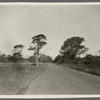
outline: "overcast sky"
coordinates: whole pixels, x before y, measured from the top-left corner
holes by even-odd
[[[32,37],[41,33],[47,36],[47,40],[48,44],[41,50],[54,58],[59,52],[61,46],[66,39],[71,37],[73,36],[77,36],[84,37],[86,41],[84,44],[89,48],[88,54],[89,53],[95,54],[99,49],[100,51],[100,6],[98,5],[55,5],[49,4],[51,5],[34,4],[36,5],[0,5],[0,49],[3,53],[7,54],[11,54],[14,45],[18,44],[22,44],[25,46],[23,52],[24,56],[32,54],[32,52],[30,52],[27,50],[31,43],[31,39]]]

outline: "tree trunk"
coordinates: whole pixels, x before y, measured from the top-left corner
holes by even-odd
[[[39,64],[38,60],[39,56],[40,55],[36,54],[36,64],[37,68]]]

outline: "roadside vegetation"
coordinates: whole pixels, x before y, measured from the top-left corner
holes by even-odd
[[[80,37],[76,36],[78,37],[74,37],[68,38],[68,39],[64,41],[63,46],[62,44],[61,48],[59,52],[59,55],[56,56],[54,60],[54,63],[61,64],[68,64],[70,67],[75,69],[81,71],[97,75],[100,75],[100,57],[99,53],[100,53],[98,50],[98,55],[94,55],[90,54],[87,53],[89,49],[82,44],[86,41],[85,40],[83,37]]]
[[[43,34],[39,34],[37,35],[32,37],[32,39],[31,44],[33,45],[29,46],[28,50],[31,51],[33,51],[33,55],[32,55],[27,58],[23,57],[22,53],[24,48],[24,45],[22,44],[18,44],[13,47],[12,54],[10,55],[6,55],[4,52],[3,54],[1,50],[0,54],[0,63],[28,63],[26,62],[30,63],[34,63],[34,65],[39,66],[39,62],[44,62],[42,63],[46,62],[44,63],[49,62],[53,62],[53,61],[52,57],[49,56],[40,52],[40,51],[47,43],[47,39],[45,35]]]
[[[89,48],[84,45],[84,42],[86,42],[84,38],[82,37],[78,37],[80,36],[73,37],[66,39],[61,47],[61,49],[59,51],[59,55],[56,56],[54,60],[48,55],[41,53],[40,51],[43,47],[47,45],[47,37],[43,34],[39,34],[37,35],[32,37],[31,46],[29,46],[28,50],[31,51],[29,50],[33,51],[33,55],[30,56],[26,58],[24,58],[22,54],[24,47],[24,45],[22,44],[16,44],[13,48],[12,53],[11,55],[7,55],[1,52],[0,53],[0,64],[1,62],[0,66],[3,66],[2,63],[6,65],[7,63],[7,65],[11,63],[23,64],[26,63],[26,64],[33,63],[33,65],[38,67],[39,65],[39,63],[45,63],[50,62],[51,64],[51,62],[59,64],[68,64],[70,67],[75,69],[81,71],[97,75],[100,75],[100,51],[96,51],[99,53],[97,55],[89,54],[88,53]],[[22,67],[16,67],[17,69],[21,70]],[[2,67],[1,68],[2,70]]]

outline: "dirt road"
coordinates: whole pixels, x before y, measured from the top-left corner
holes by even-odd
[[[28,89],[25,93],[25,95],[38,94],[43,94],[47,95],[56,94],[54,95],[61,94],[63,95],[68,94],[100,94],[100,76],[96,76],[89,74],[78,71],[75,70],[67,67],[62,67],[58,65],[54,64],[48,64],[45,70],[32,82],[28,88]]]

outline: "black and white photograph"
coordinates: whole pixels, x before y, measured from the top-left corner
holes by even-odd
[[[87,95],[91,96],[96,95],[100,96],[100,3],[60,3],[0,3],[0,95],[33,95],[31,96],[38,95],[52,95],[50,96],[56,95],[60,96],[61,95]]]

